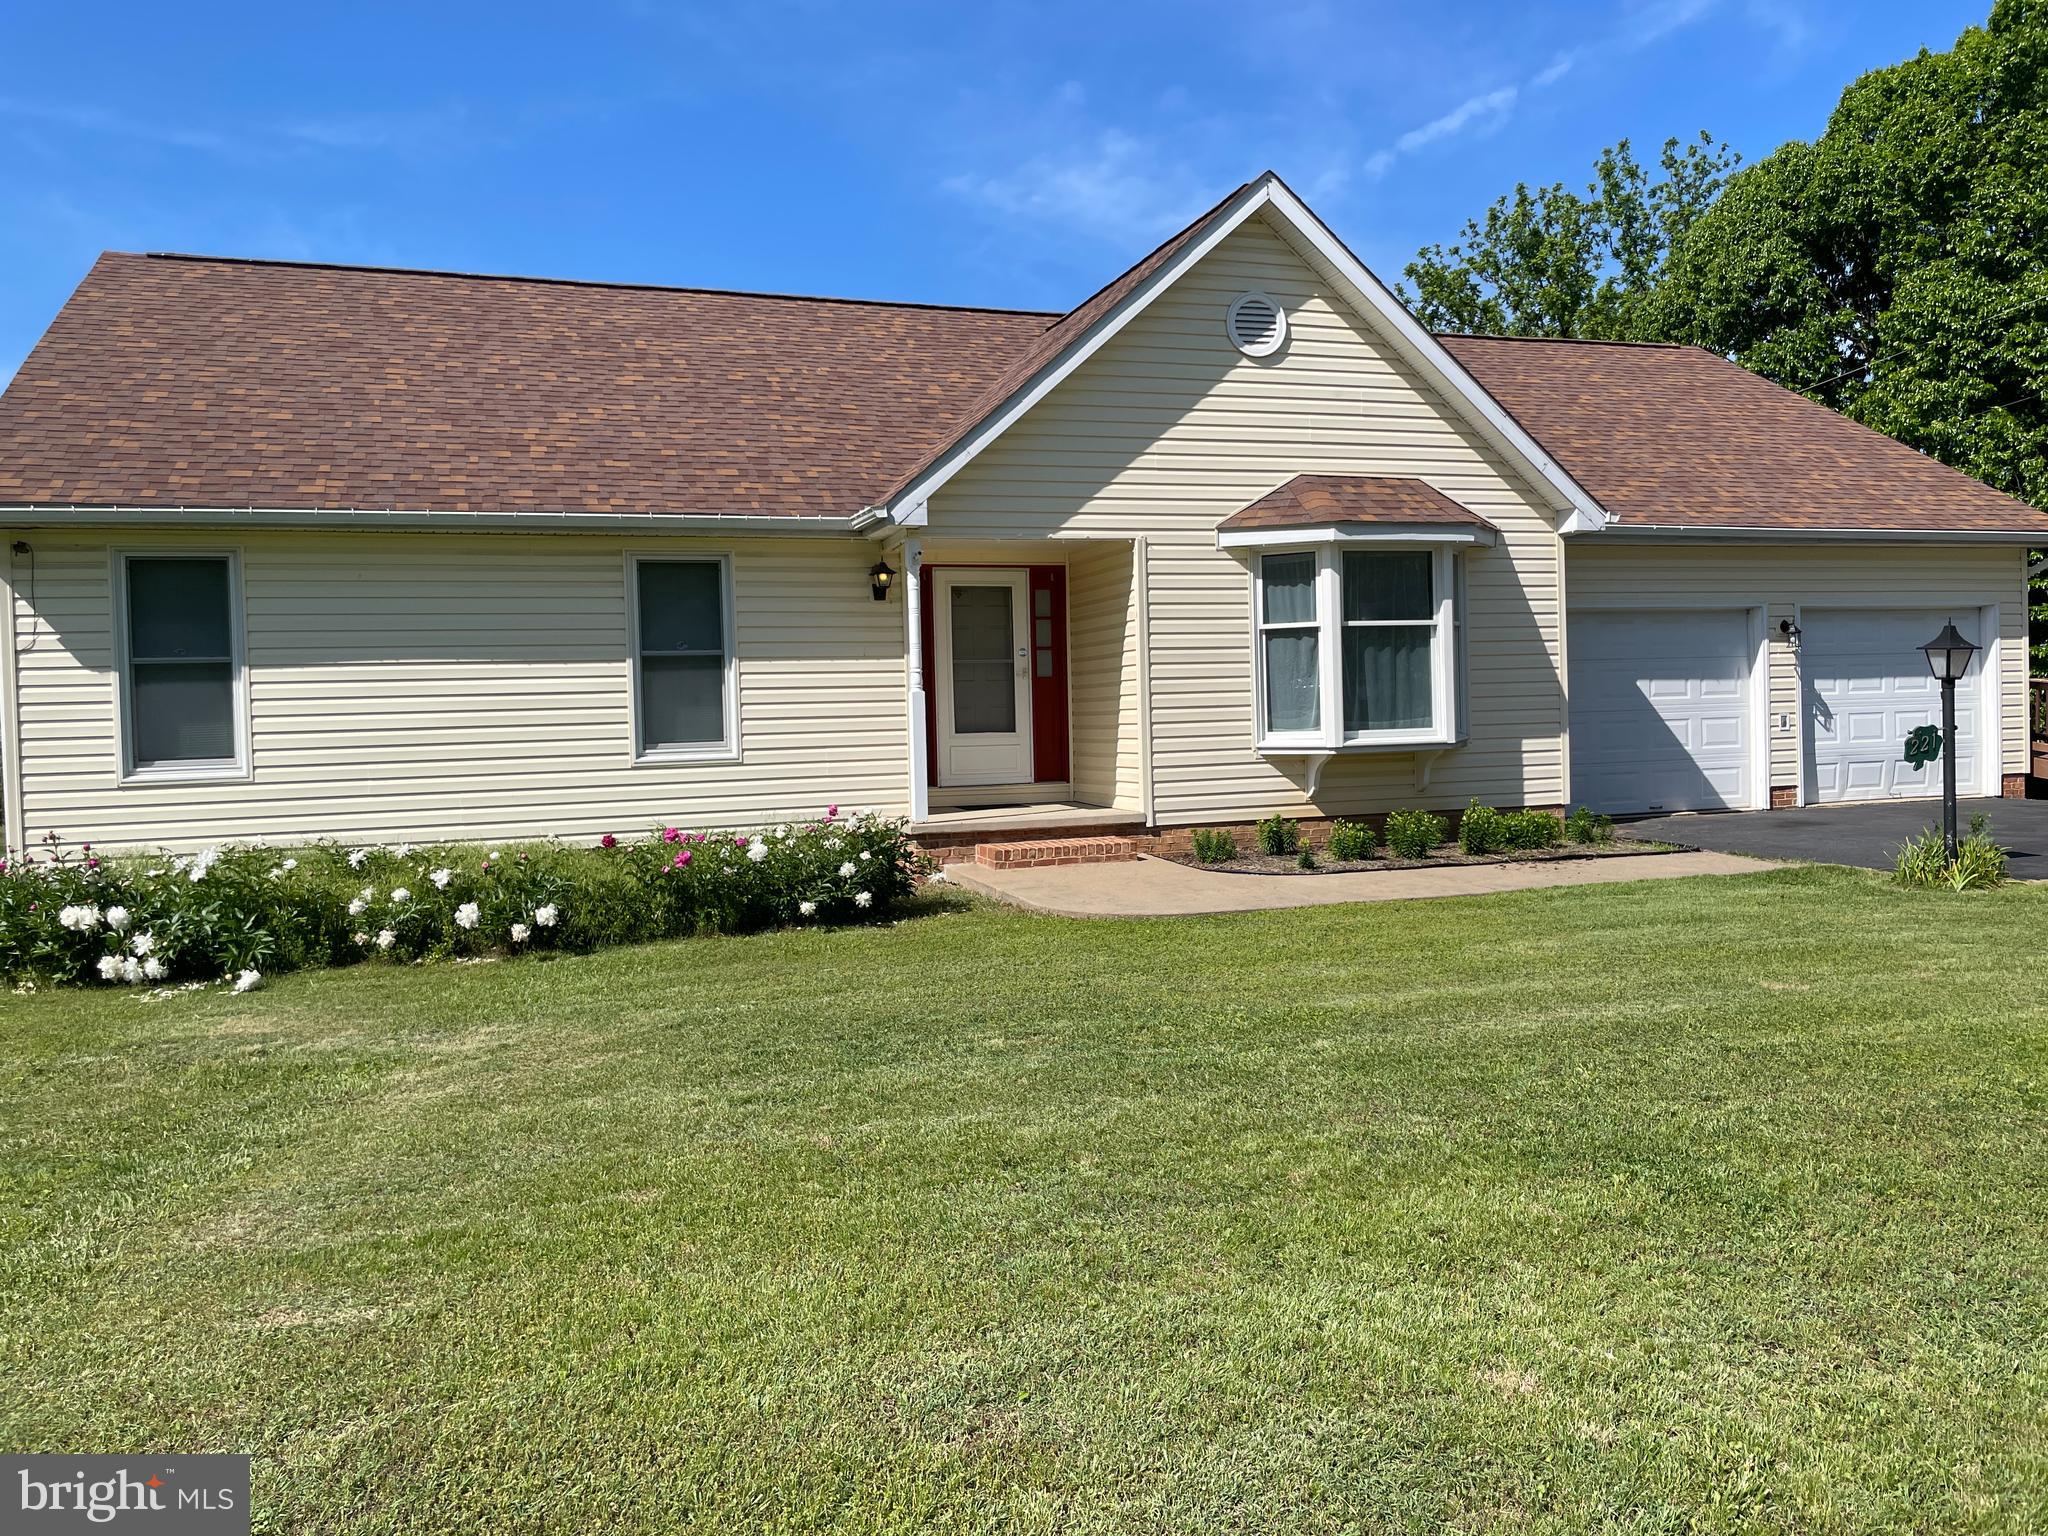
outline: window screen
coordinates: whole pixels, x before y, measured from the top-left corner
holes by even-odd
[[[638,628],[638,721],[641,752],[718,746],[726,742],[726,630],[722,566],[712,561],[641,561],[636,564]]]
[[[229,561],[223,557],[131,557],[126,566],[129,707],[132,763],[136,769],[183,764],[232,764],[236,759],[235,654]]]

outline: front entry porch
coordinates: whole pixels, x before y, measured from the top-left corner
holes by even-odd
[[[1142,540],[925,540],[913,535],[897,548],[904,568],[912,740],[911,831],[928,852],[944,859],[992,842],[1141,831],[1149,821],[1143,786]]]

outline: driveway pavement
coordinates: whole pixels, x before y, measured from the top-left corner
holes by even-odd
[[[1891,870],[1900,844],[1926,827],[1940,823],[1939,800],[1901,800],[1754,812],[1727,812],[1656,817],[1626,822],[1620,828],[1626,835],[1668,841],[1689,847],[1765,857],[1841,864]],[[1958,832],[1966,834],[1971,813],[1981,811],[1990,815],[1993,837],[2011,852],[2010,871],[2015,878],[2048,880],[2048,800],[1970,799],[1959,802]]]

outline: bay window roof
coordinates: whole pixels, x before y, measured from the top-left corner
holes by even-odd
[[[1349,537],[1395,537],[1418,542],[1492,545],[1498,535],[1494,525],[1419,478],[1408,477],[1301,473],[1218,524],[1218,545],[1225,548],[1267,546],[1289,542],[1334,541]]]

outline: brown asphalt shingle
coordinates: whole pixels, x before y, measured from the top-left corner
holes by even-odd
[[[1275,528],[1327,527],[1346,523],[1466,525],[1491,529],[1492,525],[1420,479],[1401,477],[1301,474],[1225,519],[1218,527],[1223,531]]]
[[[1705,350],[1689,347],[1442,335],[1443,345],[1601,505],[1623,525],[1894,531],[2036,531],[2048,538],[2048,515]]]
[[[918,454],[960,422],[965,407],[1056,318],[1050,315],[111,253],[101,257],[0,398],[0,503],[407,510],[849,515],[863,507]]]
[[[890,495],[1030,380],[1215,219],[1242,187],[1066,316],[263,262],[106,254],[95,265],[0,399],[0,505],[847,516]],[[2048,516],[1699,349],[1443,336],[1450,353],[1623,525],[2039,533],[2048,544]]]

